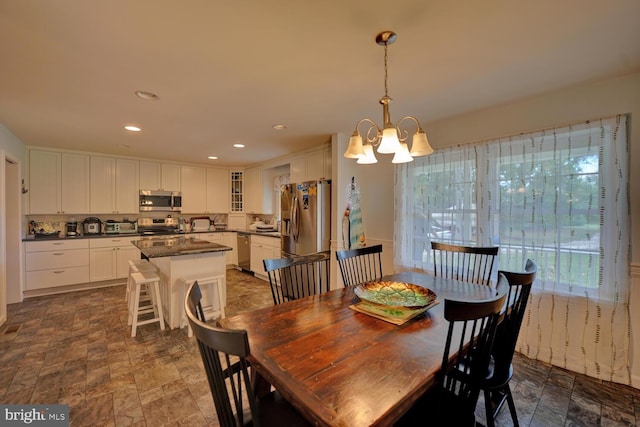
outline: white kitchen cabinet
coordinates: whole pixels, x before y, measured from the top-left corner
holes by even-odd
[[[139,239],[139,237],[125,236],[115,236],[110,238],[91,239],[89,243],[90,251],[90,276],[89,281],[94,282],[126,278],[128,274],[128,260],[140,259],[140,252],[131,242]]]
[[[273,212],[268,198],[272,195],[270,191],[264,191],[263,182],[263,171],[262,167],[256,167],[245,170],[245,186],[246,202],[245,213],[270,214]],[[267,186],[270,188],[271,184],[267,182]]]
[[[323,149],[301,154],[291,158],[290,163],[290,181],[295,183],[309,181],[331,178],[331,147],[325,147]]]
[[[281,258],[280,243],[280,239],[276,237],[253,235],[251,235],[251,243],[250,266],[251,271],[253,272],[255,276],[266,280],[268,277],[264,268],[263,259],[272,259]]]
[[[231,201],[230,212],[243,212],[245,207],[244,204],[244,196],[245,192],[244,185],[244,172],[240,171],[231,171]]]
[[[182,200],[182,214],[192,213],[205,213],[207,202],[207,173],[206,168],[194,166],[182,166],[181,170]]]
[[[222,233],[199,233],[195,236],[199,239],[204,240],[215,243],[222,244]]]
[[[80,214],[89,212],[89,156],[80,154],[64,153],[54,151],[30,150],[29,155],[29,214]]]
[[[245,231],[247,228],[246,214],[236,214],[230,213],[228,216],[228,228],[234,230]]]
[[[140,161],[140,173],[139,177],[140,181],[140,189],[144,190],[181,191],[181,169],[180,165],[160,163],[155,162]]]
[[[84,239],[72,240],[66,240],[24,242],[25,250],[25,269],[26,273],[25,288],[28,291],[89,282],[89,251],[88,240]]]
[[[229,191],[229,171],[225,169],[211,168],[206,168],[206,208],[205,213],[225,213],[229,211],[230,194]]]
[[[226,261],[227,265],[232,265],[236,266],[238,264],[237,247],[237,233],[233,232],[225,232],[221,233],[218,233],[222,235],[222,245],[227,246],[232,248],[232,251],[226,252]]]
[[[102,214],[116,214],[137,213],[139,209],[138,198],[138,161],[99,156],[91,156],[90,169],[90,205],[91,213]]]

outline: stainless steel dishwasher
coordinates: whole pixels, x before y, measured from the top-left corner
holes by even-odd
[[[250,271],[250,250],[251,246],[250,241],[250,234],[246,233],[238,232],[237,235],[238,262],[238,266],[243,270]]]

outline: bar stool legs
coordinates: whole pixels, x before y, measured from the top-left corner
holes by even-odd
[[[193,283],[197,281],[203,292],[207,292],[203,301],[203,310],[208,319],[225,318],[224,298],[226,275],[217,276],[189,277],[180,277],[177,282],[182,296],[183,301],[187,291]],[[184,304],[183,311],[180,321],[180,328],[184,328],[185,324],[188,328],[188,336],[191,337],[193,333],[189,325],[184,312]],[[215,303],[217,299],[218,307],[216,308]]]
[[[138,326],[156,322],[159,322],[161,330],[165,330],[165,326],[159,287],[159,277],[154,271],[139,271],[131,273],[130,278],[132,285],[132,291],[130,297],[132,300],[130,306],[129,317],[132,328],[130,336],[135,338]],[[151,319],[140,320],[140,316],[146,314],[154,313]],[[149,296],[148,300],[149,304],[141,305],[139,304],[144,301],[145,291]]]

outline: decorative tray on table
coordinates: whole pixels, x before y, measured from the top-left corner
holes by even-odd
[[[354,310],[397,325],[401,325],[438,304],[436,293],[426,288],[408,283],[388,281],[362,283],[353,290],[361,301],[349,307]]]

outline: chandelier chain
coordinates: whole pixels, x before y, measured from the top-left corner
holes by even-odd
[[[384,79],[385,97],[388,97],[388,55],[387,51],[388,47],[388,43],[385,43],[384,48]]]

